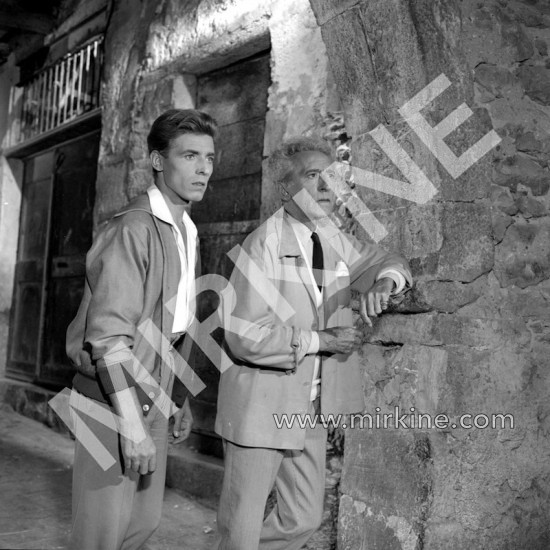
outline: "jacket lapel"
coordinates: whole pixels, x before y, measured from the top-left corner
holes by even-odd
[[[315,310],[317,310],[317,302],[315,292],[307,266],[304,259],[294,231],[287,219],[287,215],[285,211],[282,215],[281,236],[279,246],[279,258],[291,257],[295,257],[295,264],[297,272],[307,291],[310,299]]]

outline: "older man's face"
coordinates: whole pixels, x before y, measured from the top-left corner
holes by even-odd
[[[292,200],[285,205],[286,210],[292,215],[302,221],[315,220],[330,215],[336,208],[336,197],[321,176],[321,172],[333,163],[331,158],[320,151],[305,151],[292,156],[292,173],[286,186],[286,190],[293,197],[302,190],[307,191],[313,200],[309,201],[299,200],[300,207]]]

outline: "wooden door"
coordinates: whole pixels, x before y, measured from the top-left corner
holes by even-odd
[[[45,299],[44,289],[47,275],[47,262],[50,226],[55,151],[51,150],[24,161],[24,175],[18,251],[15,273],[14,298],[11,317],[8,356],[6,371],[8,376],[31,381],[35,379],[40,358],[40,347]]]
[[[10,376],[56,387],[69,385],[74,372],[65,355],[65,332],[78,307],[84,286],[85,255],[92,242],[93,208],[100,132],[94,132],[61,145],[24,161],[23,201],[17,262],[7,372]]]

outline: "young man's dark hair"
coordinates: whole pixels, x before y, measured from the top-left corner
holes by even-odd
[[[148,152],[151,153],[154,149],[164,155],[169,148],[172,140],[183,134],[192,134],[207,135],[215,138],[217,134],[217,123],[211,116],[203,112],[192,109],[170,109],[163,113],[155,120],[147,137]]]

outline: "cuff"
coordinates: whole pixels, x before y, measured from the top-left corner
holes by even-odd
[[[406,285],[406,281],[404,276],[398,271],[394,269],[385,269],[380,272],[376,277],[376,281],[386,277],[392,279],[396,285],[394,290],[392,291],[392,295],[398,294],[404,289]]]
[[[97,360],[97,374],[103,389],[106,394],[111,394],[137,385],[136,381],[132,374],[133,366],[133,360],[124,361],[107,365],[104,359]]]
[[[311,340],[308,348],[306,354],[316,354],[319,352],[320,344],[320,338],[318,332],[314,331],[311,334]]]
[[[300,329],[296,327],[293,327],[293,331],[291,345],[293,349],[294,361],[294,371],[302,360],[309,352],[314,333],[318,337],[317,332]]]

